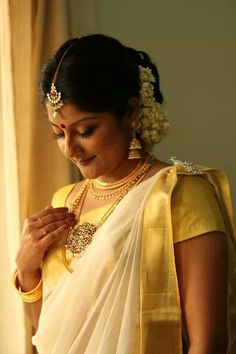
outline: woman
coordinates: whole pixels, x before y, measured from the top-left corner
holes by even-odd
[[[91,35],[66,42],[46,65],[42,73],[41,88],[53,133],[63,154],[77,165],[84,178],[82,182],[62,188],[53,197],[52,205],[26,220],[21,239],[14,282],[26,305],[27,312],[37,331],[33,339],[39,353],[99,353],[103,354],[120,353],[184,353],[194,354],[215,353],[226,353],[228,342],[227,317],[227,268],[228,258],[226,234],[233,231],[227,181],[222,173],[208,169],[199,168],[172,158],[173,165],[152,158],[147,152],[166,135],[169,125],[161,106],[163,99],[159,86],[159,78],[157,70],[147,54],[126,47],[116,40],[102,35]]]

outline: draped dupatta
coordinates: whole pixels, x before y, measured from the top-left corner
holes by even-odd
[[[182,328],[180,303],[174,256],[174,251],[171,212],[171,195],[177,181],[177,174],[186,173],[176,166],[165,168],[130,191],[103,225],[97,231],[91,244],[86,250],[82,257],[73,261],[71,265],[75,271],[71,274],[65,274],[50,295],[44,299],[38,330],[33,340],[40,354],[83,354],[146,354],[150,353],[173,354],[182,354]],[[233,237],[232,212],[227,180],[216,172],[206,169],[205,176],[214,187],[225,218],[232,245],[234,244]],[[235,292],[235,278],[232,288]]]

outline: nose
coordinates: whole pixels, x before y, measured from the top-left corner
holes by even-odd
[[[66,135],[68,136],[65,136],[64,144],[63,148],[63,152],[66,157],[71,158],[77,155],[80,149],[79,145],[75,138],[72,136]]]

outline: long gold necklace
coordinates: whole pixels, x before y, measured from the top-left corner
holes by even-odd
[[[62,248],[62,259],[64,264],[66,268],[69,272],[73,272],[72,268],[69,265],[66,258],[66,251],[68,251],[73,257],[77,256],[81,256],[87,247],[92,241],[94,234],[100,226],[102,226],[107,219],[115,209],[116,207],[128,192],[136,185],[140,183],[147,173],[151,167],[153,163],[153,158],[147,155],[146,160],[140,168],[139,174],[136,174],[134,178],[130,179],[125,188],[123,188],[122,192],[119,196],[107,211],[104,215],[101,220],[97,225],[87,222],[81,224],[77,223],[74,227],[69,230],[66,243]],[[86,180],[78,196],[72,205],[70,212],[74,212],[80,203],[80,207],[78,219],[79,219],[85,198],[90,186],[89,180]]]

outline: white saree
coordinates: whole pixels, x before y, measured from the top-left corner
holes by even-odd
[[[99,228],[95,234],[92,242],[81,257],[73,260],[71,266],[74,270],[72,274],[68,273],[61,279],[52,293],[44,300],[38,330],[32,340],[40,354],[109,354],[113,353],[120,354],[132,354],[135,344],[135,332],[138,325],[139,315],[139,282],[141,231],[142,218],[145,199],[151,186],[158,176],[158,174],[140,184],[128,193],[105,223]]]
[[[51,292],[44,293],[43,303],[38,330],[32,340],[40,354],[151,354],[155,353],[168,354],[182,354],[182,325],[178,283],[175,266],[173,238],[172,192],[176,186],[177,174],[189,174],[183,169],[175,167],[167,167],[131,190],[118,205],[114,211],[94,235],[93,241],[80,258],[75,258],[71,264],[74,273],[64,273]],[[216,222],[211,223],[217,210],[209,214],[212,192],[218,201],[224,221],[222,231],[228,233],[230,262],[229,273],[230,282],[229,303],[229,331],[231,346],[228,353],[235,353],[236,343],[235,337],[236,281],[235,237],[229,188],[227,178],[219,171],[205,168],[204,177],[210,184],[210,192],[203,188],[202,179],[192,177],[186,195],[190,210],[186,210],[182,199],[178,200],[177,209],[181,209],[183,214],[197,230],[192,236],[215,230],[220,231],[222,226]],[[199,213],[193,208],[193,198],[198,199],[198,209],[209,217],[196,220],[195,215]],[[51,273],[50,263],[47,271]],[[202,199],[202,192],[207,201]]]

